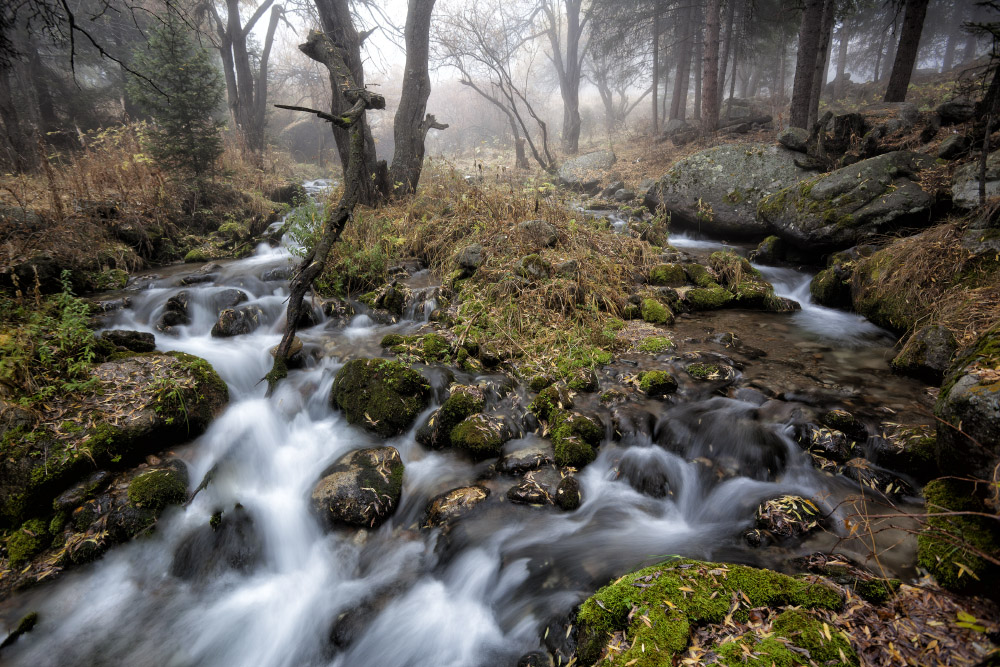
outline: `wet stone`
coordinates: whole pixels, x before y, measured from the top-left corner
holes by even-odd
[[[290,267],[279,267],[277,268],[271,269],[265,272],[261,276],[261,280],[266,282],[279,281],[286,281],[291,279],[293,269]]]
[[[152,352],[155,348],[155,337],[152,333],[126,330],[110,330],[102,333],[101,338],[110,342],[119,348],[135,352]]]
[[[554,460],[554,454],[552,445],[544,440],[537,444],[517,449],[503,456],[497,464],[497,471],[503,474],[512,475],[519,475],[552,464]]]
[[[213,337],[229,337],[251,333],[263,324],[263,312],[259,307],[251,305],[235,309],[226,309],[221,312],[217,321],[210,332]]]
[[[535,479],[534,473],[528,473],[522,481],[518,484],[509,488],[506,494],[508,500],[517,504],[540,505],[552,504],[554,502],[548,486]]]
[[[759,506],[755,515],[755,528],[745,534],[745,538],[751,546],[763,545],[768,541],[784,541],[795,538],[800,538],[819,528],[822,521],[822,515],[818,506],[812,501],[801,496],[785,495],[765,502]]]
[[[794,434],[794,438],[801,447],[809,452],[837,462],[844,462],[856,456],[857,443],[842,432],[834,429],[825,428],[814,424],[804,424],[796,427]]]
[[[249,298],[245,291],[234,288],[228,288],[218,293],[213,296],[213,304],[217,312],[229,308],[234,308],[239,305],[248,301]]]
[[[863,487],[870,489],[891,499],[895,500],[905,496],[914,496],[914,490],[908,483],[886,470],[878,467],[863,458],[855,458],[846,462],[838,471],[843,475],[853,480]]]
[[[157,321],[156,328],[163,333],[172,334],[176,333],[175,327],[190,324],[190,318],[188,313],[189,295],[187,291],[181,291],[167,300],[163,312]]]
[[[573,476],[567,476],[560,481],[556,489],[554,501],[557,507],[565,511],[572,511],[578,508],[582,502],[582,494],[580,485],[577,479]]]
[[[424,527],[440,527],[451,523],[468,514],[489,497],[490,493],[489,489],[479,486],[469,486],[450,490],[432,498],[428,503],[425,513]]]
[[[381,524],[395,511],[401,495],[404,467],[397,450],[391,446],[357,450],[344,455],[321,475],[311,494],[311,510],[332,526],[343,524],[359,527],[375,527]]]

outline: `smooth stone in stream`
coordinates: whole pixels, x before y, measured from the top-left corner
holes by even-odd
[[[480,486],[470,486],[453,489],[436,496],[429,501],[426,509],[423,527],[438,527],[450,524],[462,517],[466,516],[490,496],[490,489]]]
[[[140,353],[155,351],[155,337],[152,333],[126,330],[110,330],[102,333],[101,338],[110,342],[119,348]]]
[[[311,494],[310,509],[330,527],[342,525],[371,528],[381,525],[395,511],[401,496],[404,467],[398,452],[394,447],[381,447],[356,450],[345,455],[324,471]]]

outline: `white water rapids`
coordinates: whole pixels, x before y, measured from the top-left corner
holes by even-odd
[[[148,280],[150,287],[132,295],[133,307],[117,314],[110,327],[155,332],[160,350],[181,350],[207,359],[230,386],[231,404],[202,437],[178,452],[189,464],[193,488],[212,470],[212,482],[186,507],[167,510],[152,536],[114,549],[103,558],[15,601],[25,610],[37,609],[41,622],[2,655],[5,664],[24,667],[126,665],[133,667],[281,666],[466,667],[515,664],[520,655],[540,647],[546,626],[615,575],[672,554],[711,559],[763,562],[765,555],[746,546],[740,536],[760,502],[781,493],[799,493],[831,507],[854,486],[844,480],[817,472],[780,423],[765,423],[754,418],[755,405],[721,397],[689,396],[673,404],[658,403],[660,425],[674,424],[672,451],[641,437],[603,443],[597,460],[579,473],[584,504],[571,513],[495,502],[465,520],[446,544],[437,532],[418,529],[428,499],[446,490],[473,483],[490,463],[473,464],[450,452],[430,452],[415,444],[412,433],[390,440],[406,464],[402,503],[388,523],[369,533],[324,530],[308,509],[309,493],[323,469],[347,451],[379,442],[371,435],[349,425],[327,403],[334,373],[348,356],[377,354],[379,339],[388,332],[415,328],[411,321],[385,328],[360,315],[344,331],[326,330],[323,323],[300,334],[307,349],[328,351],[304,370],[294,371],[269,400],[260,381],[271,365],[268,349],[279,342],[288,283],[261,281],[264,271],[294,263],[288,249],[262,246],[253,257],[225,264],[212,283],[176,287],[176,276]],[[814,306],[801,294],[809,276],[789,270],[761,267],[780,293],[802,301],[804,311],[794,316],[795,325],[849,338],[852,344],[864,341],[871,325],[854,316]],[[208,533],[211,514],[224,509],[224,519],[239,516],[238,502],[250,519],[239,547],[260,553],[250,568],[229,567],[215,551],[184,551]],[[243,289],[269,322],[252,334],[230,338],[211,338],[219,292],[232,287]],[[183,289],[190,294],[192,322],[173,337],[156,332],[153,325],[167,298]],[[639,492],[627,480],[658,474],[669,480],[671,493],[659,499]],[[738,473],[721,478],[694,460],[700,456],[729,461]],[[770,447],[786,462],[770,475],[758,459]]]

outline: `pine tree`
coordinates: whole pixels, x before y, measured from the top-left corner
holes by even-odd
[[[221,75],[212,62],[208,51],[196,44],[189,36],[185,24],[171,14],[163,24],[151,32],[147,48],[137,51],[134,69],[149,80],[134,78],[129,83],[129,94],[153,117],[155,124],[148,136],[148,149],[155,160],[167,169],[186,173],[199,178],[211,170],[222,151],[220,132],[223,125],[214,117],[223,100],[224,86]]]

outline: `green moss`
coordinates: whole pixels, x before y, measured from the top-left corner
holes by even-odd
[[[381,339],[380,346],[384,348],[390,348],[395,346],[404,344],[406,340],[402,335],[396,334],[387,334]]]
[[[505,441],[502,423],[495,419],[481,414],[476,414],[465,419],[451,430],[450,439],[452,447],[466,453],[477,460],[496,457],[500,455]]]
[[[430,386],[417,372],[398,362],[381,359],[362,358],[353,360],[344,365],[336,375],[331,392],[331,403],[333,407],[342,409],[349,423],[360,425],[384,437],[398,435],[408,428],[426,405],[429,397]]]
[[[573,406],[573,402],[566,388],[558,385],[552,385],[540,391],[533,402],[529,405],[529,409],[541,420],[550,420],[555,412],[569,408]]]
[[[602,589],[582,604],[578,616],[578,656],[583,664],[592,664],[599,658],[613,632],[624,631],[627,649],[606,664],[618,666],[653,667],[672,663],[671,657],[687,648],[692,627],[723,622],[730,612],[733,598],[750,600],[748,604],[741,603],[731,614],[735,621],[745,622],[751,608],[796,605],[808,608],[839,609],[844,603],[838,592],[822,584],[813,584],[774,572],[737,565],[724,565],[694,561],[678,560],[647,568],[628,574]]]
[[[854,592],[860,597],[874,604],[884,604],[899,589],[901,582],[896,579],[879,579],[877,578],[865,581],[858,580],[854,585]]]
[[[91,274],[91,281],[96,290],[109,290],[122,289],[126,286],[128,279],[128,273],[121,269],[110,269]]]
[[[773,637],[761,638],[751,632],[735,640],[724,642],[717,647],[716,652],[719,656],[721,664],[730,667],[797,667],[802,664],[802,658],[790,649],[782,642]]]
[[[186,263],[196,263],[207,262],[212,258],[201,248],[194,248],[185,255],[183,261]]]
[[[660,370],[655,370],[651,371],[646,371],[639,374],[639,385],[641,390],[649,396],[654,397],[664,396],[670,393],[676,392],[678,385],[677,381],[669,372]]]
[[[992,589],[1000,583],[1000,569],[975,554],[974,550],[990,554],[1000,553],[1000,533],[994,521],[979,516],[958,515],[954,516],[929,516],[927,526],[918,536],[918,564],[932,574],[942,587],[958,593],[968,593]],[[940,479],[929,482],[923,489],[928,513],[957,512],[987,512],[986,507],[968,484],[952,479]]]
[[[157,512],[172,504],[181,504],[187,500],[187,483],[184,474],[175,470],[161,469],[144,473],[131,480],[128,489],[129,502],[136,506]]]
[[[641,316],[644,321],[656,324],[672,324],[674,320],[674,316],[670,309],[656,300],[651,298],[642,299],[641,310]]]
[[[690,364],[686,369],[687,373],[696,379],[705,380],[718,379],[721,375],[720,369],[717,365],[701,363]]]
[[[21,636],[31,631],[35,626],[39,619],[39,613],[32,611],[21,618],[16,627],[0,644],[0,649],[4,648],[12,644]]]
[[[668,337],[651,336],[643,339],[639,345],[639,350],[646,353],[657,354],[673,349],[675,345]]]
[[[715,279],[705,266],[695,263],[684,264],[684,269],[690,281],[699,287],[703,288],[707,288],[717,287],[718,285]]]
[[[833,629],[824,630],[824,624],[816,617],[801,609],[785,610],[775,619],[772,628],[775,633],[791,641],[795,646],[809,651],[810,658],[817,664],[833,667],[856,667],[859,663],[857,655],[847,638],[841,631]],[[825,635],[829,631],[829,638]]]
[[[51,541],[46,524],[42,519],[33,519],[26,522],[8,538],[6,547],[11,567],[17,569],[27,564],[35,556],[47,547]]]
[[[452,347],[449,341],[441,335],[436,333],[423,334],[425,335],[405,336],[397,334],[388,334],[381,339],[381,347],[386,348],[392,353],[403,357],[406,362],[413,362],[452,361]]]
[[[832,267],[823,270],[816,274],[810,283],[810,294],[818,303],[831,306],[846,305],[850,303],[850,285],[839,276],[836,268]]]
[[[550,420],[550,434],[555,454],[555,461],[557,465],[581,468],[593,461],[596,456],[595,449],[604,438],[604,430],[600,423],[593,419],[581,414],[560,410],[555,412]]]
[[[683,267],[679,264],[673,263],[666,263],[654,266],[649,272],[648,278],[648,282],[653,285],[674,286],[679,286],[683,285],[688,281]]]
[[[729,304],[734,298],[733,294],[720,286],[717,285],[712,288],[698,288],[690,290],[686,294],[686,299],[693,310],[710,310],[722,308]]]

